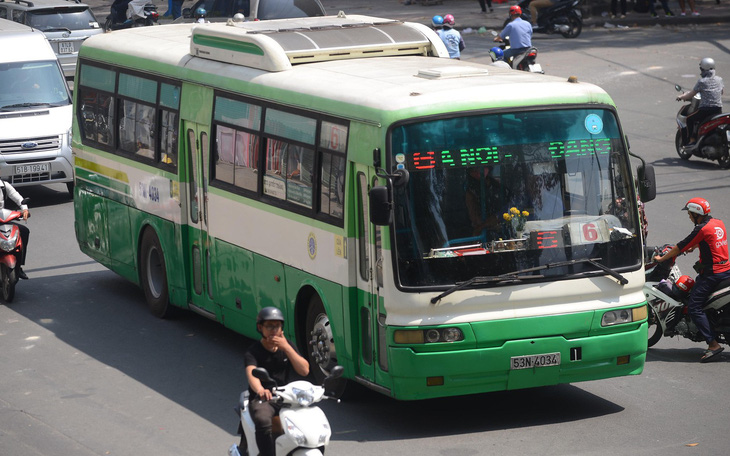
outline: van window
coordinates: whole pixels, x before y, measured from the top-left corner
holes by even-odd
[[[63,106],[71,103],[67,87],[56,61],[38,61],[34,62],[26,62],[4,63],[0,64],[0,109],[5,111],[46,105],[51,106]]]

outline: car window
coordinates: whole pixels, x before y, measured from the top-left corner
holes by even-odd
[[[318,0],[262,0],[259,4],[257,14],[257,18],[263,20],[269,19],[286,18],[305,17],[322,16],[325,14],[321,5]]]
[[[0,18],[5,19],[7,19],[7,9],[4,7],[0,7]]]
[[[25,24],[43,31],[48,31],[56,29],[84,30],[94,27],[91,25],[97,21],[88,7],[82,7],[80,8],[71,8],[38,10],[31,10],[26,13]]]
[[[56,61],[35,61],[33,62],[20,62],[0,64],[0,110],[27,108],[27,104],[44,104],[60,106],[71,103],[65,82]]]

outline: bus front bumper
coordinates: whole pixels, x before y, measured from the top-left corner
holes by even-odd
[[[647,324],[645,320],[635,329],[618,333],[572,339],[561,337],[546,337],[508,341],[499,347],[470,349],[454,351],[419,353],[407,347],[389,347],[390,371],[392,383],[391,396],[403,400],[413,400],[489,392],[577,382],[629,375],[639,375],[643,370],[647,347]],[[560,353],[560,365],[522,369],[511,369],[511,358],[518,356],[548,354]]]

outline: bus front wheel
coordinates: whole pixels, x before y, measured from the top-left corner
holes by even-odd
[[[160,318],[170,317],[172,309],[169,303],[168,286],[166,275],[166,268],[164,256],[158,237],[152,229],[147,229],[142,237],[140,263],[141,281],[145,296],[146,301],[152,314]]]

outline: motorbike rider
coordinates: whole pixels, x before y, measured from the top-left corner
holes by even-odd
[[[728,242],[724,223],[710,215],[711,208],[709,202],[702,198],[695,197],[689,200],[683,209],[688,211],[688,216],[695,226],[691,233],[665,253],[654,257],[656,261],[661,262],[671,259],[680,254],[699,248],[699,260],[694,267],[699,274],[691,291],[687,305],[692,320],[709,345],[699,362],[707,362],[723,350],[711,328],[707,316],[703,310],[703,306],[716,285],[723,280],[730,278],[730,264],[728,256]]]
[[[491,48],[489,52],[490,56],[492,60],[492,65],[511,69],[511,67],[508,63],[504,61],[504,51],[500,47],[496,46]]]
[[[503,42],[508,36],[510,41],[510,48],[504,51],[504,59],[509,62],[515,56],[527,51],[531,46],[532,28],[531,24],[521,18],[522,10],[520,7],[515,5],[510,7],[509,12],[510,21],[500,34],[494,38],[494,42]]]
[[[531,16],[531,22],[533,27],[537,27],[538,15],[538,9],[546,8],[554,5],[556,1],[550,0],[532,0],[529,5]]]
[[[23,220],[27,220],[30,216],[30,215],[27,205],[22,204],[23,198],[20,194],[11,184],[0,179],[0,209],[4,208],[5,195],[6,196],[16,203],[22,212]],[[14,220],[12,223],[18,226],[23,246],[21,258],[19,260],[18,277],[21,279],[28,279],[28,277],[21,267],[25,264],[26,253],[27,254],[30,230],[27,225],[18,223]]]
[[[455,20],[454,16],[450,14],[446,14],[443,18],[442,30],[436,31],[444,43],[449,53],[450,58],[455,59],[460,59],[460,52],[465,49],[465,43],[460,33],[454,29],[455,24]]]
[[[697,129],[707,118],[722,113],[722,101],[721,97],[724,93],[723,79],[715,74],[715,61],[711,58],[706,58],[702,59],[699,65],[701,75],[697,82],[692,90],[677,97],[677,101],[689,101],[698,93],[700,93],[701,98],[698,110],[688,116],[686,120],[688,132],[690,138],[685,147],[690,147],[696,144]]]
[[[262,367],[266,369],[271,377],[279,386],[289,383],[292,369],[301,376],[307,376],[309,372],[309,365],[306,359],[302,357],[294,346],[289,343],[283,333],[284,317],[282,311],[275,307],[264,307],[257,315],[257,330],[262,336],[260,340],[252,344],[244,356],[246,376],[249,384],[251,415],[256,427],[255,433],[259,454],[263,456],[275,456],[275,445],[272,430],[272,421],[274,416],[278,414],[281,405],[272,400],[272,385],[263,385],[261,381],[251,374],[256,367]],[[239,432],[241,436],[239,451],[243,455],[247,447],[245,434],[239,422]]]

